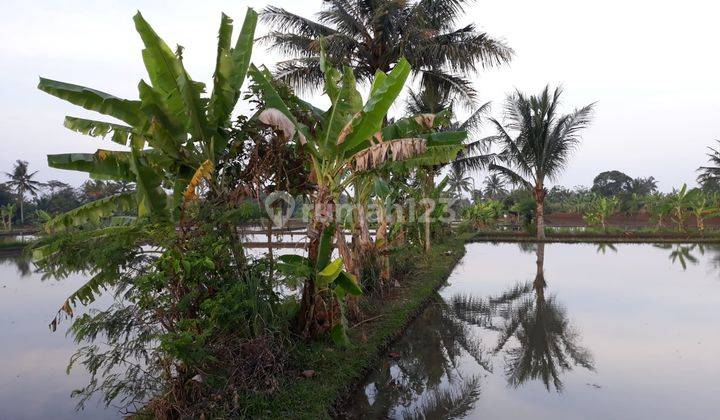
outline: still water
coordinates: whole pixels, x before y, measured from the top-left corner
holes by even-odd
[[[467,254],[435,301],[390,350],[393,354],[371,374],[350,408],[350,415],[367,418],[534,418],[539,419],[618,418],[719,418],[714,403],[720,393],[720,248],[676,245],[664,247],[648,245],[546,245],[544,249],[513,244],[468,244]],[[88,376],[81,366],[66,375],[65,366],[78,346],[64,334],[69,322],[64,322],[54,334],[46,327],[65,298],[86,280],[80,275],[62,280],[46,279],[18,255],[0,254],[0,419],[100,419],[121,417],[117,410],[90,401],[84,411],[75,412],[71,391],[88,383]],[[96,304],[103,307],[111,301],[107,295]],[[276,254],[299,251],[279,249]]]
[[[373,370],[348,409],[351,416],[364,418],[611,419],[701,419],[720,418],[717,402],[720,391],[720,253],[717,247],[632,245],[603,246],[558,244],[520,247],[516,244],[470,244],[462,261],[430,307],[390,349],[381,366]]]
[[[88,279],[78,275],[59,281],[52,279],[43,279],[42,274],[35,272],[32,264],[19,255],[0,252],[0,419],[95,419],[118,418],[119,414],[116,409],[98,405],[96,400],[89,402],[84,411],[78,412],[74,409],[77,401],[69,397],[72,391],[87,384],[88,376],[82,367],[74,368],[68,376],[65,369],[70,357],[77,347],[71,338],[64,335],[69,322],[62,323],[56,332],[49,331],[48,324],[67,296],[81,286]],[[108,304],[102,298],[97,304]]]
[[[123,417],[116,407],[104,407],[99,398],[91,399],[82,411],[74,410],[79,399],[71,398],[72,391],[88,384],[89,376],[82,365],[78,365],[67,375],[66,368],[71,357],[79,347],[66,332],[72,320],[64,320],[55,332],[51,332],[48,325],[65,299],[87,281],[87,277],[79,274],[60,280],[45,277],[36,271],[32,262],[15,252],[4,252],[0,250],[0,420],[15,420],[51,418],[55,420],[74,419],[117,419]],[[303,253],[302,249],[282,248],[282,243],[303,242],[305,238],[299,235],[284,235],[273,237],[279,248],[272,251],[275,256],[291,253]],[[91,307],[105,308],[112,303],[112,296],[106,292]],[[262,242],[268,240],[266,235],[251,235],[246,240]],[[268,249],[249,249],[249,255],[258,256],[266,254]],[[82,313],[89,308],[78,308],[76,312]]]

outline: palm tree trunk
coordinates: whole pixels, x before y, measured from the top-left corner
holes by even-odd
[[[538,295],[544,297],[544,289],[546,285],[544,274],[544,263],[545,243],[537,243],[536,246],[536,275],[535,279],[533,283],[533,287]]]
[[[20,204],[21,222],[22,227],[23,225],[24,227],[24,212],[23,201],[24,201],[22,196],[21,195],[19,200]]]
[[[544,210],[544,204],[545,192],[544,188],[542,184],[538,184],[535,188],[534,192],[536,203],[536,220],[537,240],[545,240]]]

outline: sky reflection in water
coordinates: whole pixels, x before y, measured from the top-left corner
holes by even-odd
[[[434,303],[390,350],[401,354],[397,361],[386,357],[382,366],[372,372],[364,388],[357,393],[351,412],[355,417],[394,418],[541,418],[564,419],[589,418],[718,418],[714,400],[720,391],[720,362],[716,361],[720,350],[720,280],[718,247],[693,245],[564,245],[470,244],[464,259]]]

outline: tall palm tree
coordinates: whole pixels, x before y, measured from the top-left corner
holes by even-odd
[[[387,72],[404,56],[410,63],[415,77],[420,77],[422,85],[430,90],[461,99],[467,104],[471,104],[476,95],[470,81],[463,76],[482,68],[504,64],[510,61],[514,51],[503,42],[477,30],[473,23],[457,29],[456,22],[462,16],[468,0],[325,0],[315,22],[277,7],[267,7],[262,14],[262,20],[275,29],[262,38],[270,48],[293,58],[278,64],[277,71],[280,78],[298,88],[315,88],[324,84],[319,61],[321,38],[327,52],[329,61],[335,66],[348,65],[353,68],[357,79],[365,83],[370,82],[378,70]]]
[[[450,191],[454,192],[456,196],[461,197],[463,192],[471,192],[473,188],[473,179],[465,174],[465,172],[462,168],[456,167],[452,167],[449,173],[448,178],[448,186]]]
[[[496,200],[501,198],[507,195],[509,193],[505,187],[506,183],[502,177],[497,174],[493,173],[486,177],[484,183],[484,187],[483,192],[485,196]]]
[[[12,173],[6,173],[6,176],[10,179],[6,184],[15,191],[20,207],[21,223],[24,224],[24,206],[23,206],[25,195],[29,193],[32,197],[37,196],[37,194],[43,185],[42,183],[33,179],[37,172],[28,173],[28,162],[17,159]]]
[[[708,147],[710,152],[707,155],[709,159],[709,166],[701,166],[696,170],[700,173],[697,178],[697,182],[702,185],[709,183],[713,183],[717,184],[720,180],[720,150],[716,149],[712,147]],[[715,141],[720,145],[720,139]]]
[[[544,201],[547,190],[545,186],[545,179],[555,179],[565,167],[572,151],[580,143],[580,131],[590,125],[594,103],[564,115],[558,114],[559,100],[563,89],[557,88],[552,95],[547,85],[540,95],[529,97],[518,91],[508,97],[505,107],[505,118],[508,122],[505,126],[496,120],[491,119],[498,132],[495,141],[502,147],[497,160],[489,166],[490,170],[503,176],[512,183],[526,187],[533,190],[536,203],[536,215],[537,237],[541,241],[545,238],[544,225]]]

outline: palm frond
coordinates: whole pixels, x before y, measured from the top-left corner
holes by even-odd
[[[529,181],[525,179],[519,174],[507,167],[500,165],[494,164],[490,164],[489,169],[498,173],[507,179],[510,183],[528,188],[533,188],[533,184]]]

